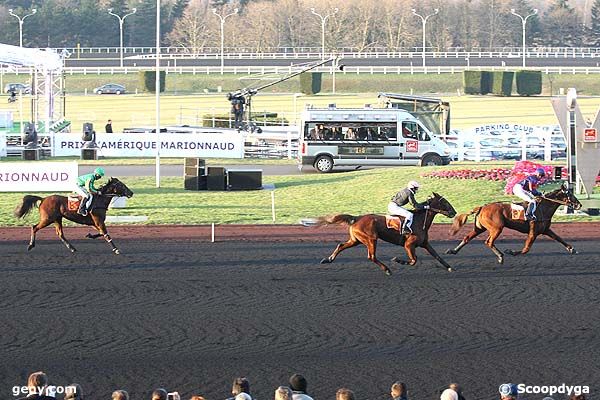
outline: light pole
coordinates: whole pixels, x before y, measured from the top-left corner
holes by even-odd
[[[425,56],[426,36],[426,24],[428,19],[433,16],[439,13],[439,9],[435,8],[437,9],[434,9],[434,13],[424,16],[421,15],[416,12],[416,9],[412,9],[412,13],[416,16],[420,17],[422,21],[422,64],[424,68],[426,65]]]
[[[538,13],[538,9],[534,9],[533,12],[525,17],[521,16],[520,14],[516,13],[514,7],[511,11],[511,15],[512,14],[520,18],[522,22],[522,58],[523,58],[522,62],[522,66],[525,67],[526,65],[526,60],[525,62],[526,54],[526,27],[527,19],[537,14]]]
[[[130,15],[134,14],[137,12],[137,8],[133,8],[131,12],[126,14],[122,17],[112,12],[113,8],[109,8],[108,11],[109,14],[114,16],[118,18],[119,22],[120,32],[120,67],[123,67],[123,26],[125,18]]]
[[[17,18],[19,22],[19,39],[20,47],[23,47],[23,42],[22,38],[23,34],[23,24],[25,19],[30,16],[36,14],[37,10],[36,8],[33,8],[31,12],[32,13],[27,14],[23,17],[22,18],[17,15],[13,12],[13,9],[9,9],[9,14]]]
[[[315,11],[315,8],[311,8],[310,10],[312,14],[313,14],[317,16],[321,19],[321,29],[322,27],[321,38],[322,45],[321,58],[325,60],[325,25],[328,18],[336,14],[339,10],[338,8],[334,8],[332,12],[324,16],[320,14]]]
[[[214,15],[218,16],[220,20],[221,42],[220,52],[221,64],[220,73],[223,74],[224,72],[224,28],[225,20],[229,17],[238,13],[239,9],[235,8],[233,12],[223,16],[217,13],[217,10],[213,7],[212,11]]]

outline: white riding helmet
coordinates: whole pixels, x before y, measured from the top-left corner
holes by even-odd
[[[407,187],[411,189],[418,189],[420,187],[419,183],[413,180],[413,181],[408,182],[408,183]]]

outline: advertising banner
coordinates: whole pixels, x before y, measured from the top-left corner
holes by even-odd
[[[0,133],[0,157],[6,157],[7,155],[7,147],[6,136],[4,133]]]
[[[244,138],[240,133],[218,132],[195,132],[193,133],[162,133],[160,139],[160,156],[165,157],[238,158],[243,158],[244,152]],[[96,143],[98,147],[98,155],[106,157],[156,157],[157,146],[155,133],[98,133],[96,137]],[[55,156],[80,156],[85,143],[81,138],[81,134],[71,133],[56,133],[55,138]]]
[[[0,165],[0,192],[71,192],[74,186],[78,175],[78,166],[76,162],[2,162]]]

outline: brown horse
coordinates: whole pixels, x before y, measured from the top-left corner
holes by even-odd
[[[372,214],[360,216],[353,216],[346,214],[340,214],[317,218],[316,225],[343,224],[348,225],[350,238],[345,243],[340,243],[329,257],[322,259],[321,263],[332,263],[339,253],[344,250],[358,245],[362,243],[367,247],[368,258],[382,269],[387,275],[391,275],[390,269],[376,257],[376,246],[378,238],[397,245],[403,245],[408,256],[408,261],[395,257],[391,260],[403,264],[413,265],[417,262],[416,247],[421,247],[425,249],[451,273],[452,268],[442,259],[432,247],[428,240],[428,231],[431,226],[435,216],[439,213],[449,217],[453,217],[457,214],[452,206],[443,196],[435,193],[425,202],[431,209],[415,211],[412,226],[412,234],[401,234],[398,229],[387,227],[385,216]]]
[[[86,217],[81,215],[76,211],[69,210],[67,197],[57,195],[53,195],[43,198],[38,196],[28,195],[24,196],[22,202],[16,208],[14,214],[16,218],[21,218],[28,214],[39,201],[40,221],[31,227],[31,236],[28,248],[30,251],[35,245],[36,232],[53,223],[55,224],[56,232],[60,239],[73,254],[76,250],[64,236],[62,221],[65,218],[76,223],[86,225],[92,226],[100,233],[95,235],[88,234],[87,238],[96,238],[104,235],[105,240],[110,244],[114,253],[119,255],[119,251],[112,241],[108,233],[104,222],[106,217],[106,211],[113,197],[122,196],[130,197],[134,194],[125,184],[115,178],[111,178],[108,182],[99,189],[99,194],[95,196],[91,207],[92,209]]]
[[[524,233],[528,235],[523,248],[521,251],[506,250],[505,252],[512,255],[527,254],[538,235],[543,234],[562,244],[571,255],[577,253],[572,246],[566,242],[550,229],[552,217],[559,206],[564,205],[577,209],[581,208],[581,204],[569,189],[564,186],[538,198],[539,203],[536,210],[536,221],[530,221],[516,220],[511,218],[511,204],[504,202],[496,202],[474,208],[470,213],[460,214],[455,217],[450,231],[452,235],[456,234],[466,222],[469,216],[475,214],[474,229],[468,233],[457,247],[447,250],[445,254],[455,254],[474,238],[487,230],[489,235],[485,243],[497,257],[498,263],[502,264],[504,260],[502,252],[495,247],[494,243],[505,227]]]

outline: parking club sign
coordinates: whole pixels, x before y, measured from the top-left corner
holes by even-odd
[[[598,142],[598,140],[597,129],[593,128],[586,128],[584,131],[584,142],[593,142],[591,143]]]

